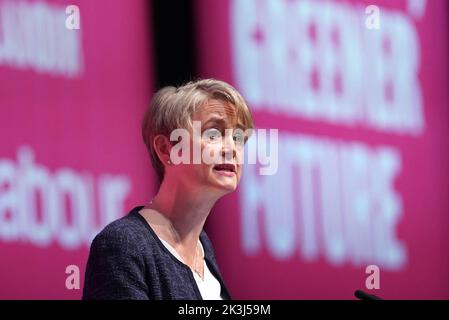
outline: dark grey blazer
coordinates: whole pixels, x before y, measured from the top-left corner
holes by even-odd
[[[178,299],[194,300],[202,298],[190,268],[172,255],[162,243],[154,231],[146,221],[138,212],[143,206],[133,208],[126,216],[107,225],[94,239],[91,245],[90,252],[86,268],[83,292],[83,299]],[[221,285],[221,295],[223,299],[232,299],[224,283],[215,258],[212,245],[204,229],[199,237],[205,253],[205,260],[212,274],[217,278]]]

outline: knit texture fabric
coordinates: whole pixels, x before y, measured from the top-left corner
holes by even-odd
[[[120,300],[124,299],[139,300],[202,300],[201,295],[190,268],[172,255],[162,243],[154,231],[142,216],[138,212],[144,207],[140,206],[130,211],[127,215],[107,225],[94,239],[91,245],[90,252],[86,268],[83,292],[83,300],[98,299]],[[220,273],[214,253],[212,243],[203,229],[199,237],[204,249],[205,260],[211,272],[221,284],[221,297],[226,300],[231,298]]]

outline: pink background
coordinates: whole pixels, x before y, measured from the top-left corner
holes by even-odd
[[[367,146],[387,146],[395,148],[401,155],[401,170],[394,183],[395,191],[400,195],[402,202],[402,215],[396,227],[396,235],[407,248],[407,260],[405,266],[395,271],[380,269],[380,290],[369,290],[365,289],[365,267],[368,263],[358,265],[347,262],[340,266],[331,266],[322,257],[312,262],[306,262],[299,252],[283,261],[274,258],[263,241],[261,249],[254,255],[247,255],[242,248],[241,199],[238,194],[232,194],[221,200],[208,222],[221,268],[235,298],[290,299],[353,298],[354,289],[361,289],[384,298],[412,299],[449,298],[449,219],[447,214],[449,207],[449,153],[448,70],[448,5],[445,0],[427,1],[426,13],[421,19],[414,19],[413,23],[418,33],[421,50],[419,78],[423,99],[425,130],[417,136],[392,134],[363,127],[354,127],[323,122],[262,110],[254,111],[255,123],[260,128],[278,128],[280,135],[284,133],[294,136],[298,134],[350,142],[361,142]],[[240,89],[235,72],[232,39],[233,26],[230,21],[232,13],[230,7],[231,0],[212,3],[206,0],[198,0],[196,8],[200,73],[202,77],[216,77],[232,83]],[[406,12],[407,1],[332,1],[344,5],[349,4],[356,8],[362,8],[374,4],[384,8]],[[273,187],[272,193],[286,192],[281,188]],[[311,1],[315,3],[328,3],[324,1]],[[284,164],[279,158],[279,168]]]
[[[95,208],[89,214],[99,216],[107,210],[101,205],[97,187],[100,176],[122,176],[130,183],[130,189],[126,192],[123,205],[114,209],[122,215],[134,206],[145,202],[149,196],[154,178],[140,132],[140,122],[152,91],[150,43],[148,24],[148,6],[144,1],[47,1],[44,3],[63,10],[69,3],[78,5],[81,16],[81,30],[69,30],[65,32],[81,32],[83,71],[73,78],[36,71],[31,68],[19,68],[0,63],[0,132],[1,140],[0,159],[7,159],[17,164],[17,153],[20,146],[27,146],[33,150],[34,164],[46,167],[53,176],[60,168],[69,168],[81,176],[88,175],[93,178],[95,189],[88,195],[94,198]],[[66,290],[66,265],[77,265],[80,269],[82,286],[89,245],[87,241],[70,249],[65,248],[55,239],[41,248],[30,242],[26,234],[12,241],[0,240],[0,298],[81,299],[81,290]],[[2,182],[0,189],[3,201],[13,185]],[[66,211],[59,213],[71,221],[73,208],[66,200]],[[13,217],[10,210],[2,208],[1,215],[6,219]],[[43,200],[38,196],[34,204],[39,208]],[[106,221],[97,222],[96,226],[101,229]],[[42,214],[38,213],[37,222],[42,221]]]

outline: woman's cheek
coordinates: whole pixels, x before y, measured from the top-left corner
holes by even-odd
[[[215,144],[208,143],[204,143],[202,149],[202,162],[207,165],[210,165],[218,163],[221,159],[219,158],[220,154],[220,148]]]

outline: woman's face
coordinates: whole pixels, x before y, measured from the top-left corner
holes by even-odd
[[[190,130],[191,156],[190,154],[191,164],[183,164],[176,166],[176,174],[178,178],[183,179],[185,184],[198,190],[204,190],[207,192],[214,192],[220,196],[235,190],[241,177],[242,171],[243,148],[245,139],[242,127],[237,118],[234,106],[225,102],[218,100],[210,100],[198,108],[192,119],[193,123],[201,130],[200,134],[195,135],[192,129]],[[201,151],[201,157],[200,162],[192,163],[195,148]]]

